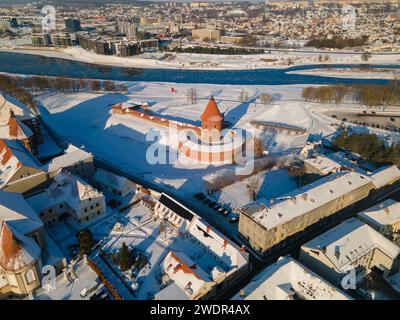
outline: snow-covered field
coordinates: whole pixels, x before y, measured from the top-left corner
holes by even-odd
[[[97,64],[127,67],[148,68],[170,68],[193,69],[207,69],[211,70],[215,69],[232,70],[267,68],[286,68],[290,66],[296,66],[314,64],[357,64],[364,63],[361,58],[361,54],[352,52],[344,53],[328,52],[325,53],[311,52],[274,51],[269,54],[245,55],[220,55],[179,53],[174,55],[171,59],[160,60],[152,59],[148,59],[137,56],[127,58],[114,56],[99,55],[85,50],[79,47],[74,47],[61,49],[26,47],[14,48],[0,48],[0,51],[17,52],[60,58]],[[375,54],[369,59],[368,63],[373,64],[398,64],[400,61],[400,54]],[[330,57],[327,61],[320,61],[320,55]]]
[[[335,130],[329,126],[329,120],[315,116],[309,109],[310,105],[300,99],[302,86],[282,86],[248,87],[244,88],[248,94],[249,100],[243,103],[239,101],[240,92],[244,87],[238,86],[173,84],[169,83],[146,83],[134,82],[129,84],[129,91],[128,95],[114,94],[94,94],[88,93],[47,95],[39,97],[41,104],[41,114],[46,123],[67,141],[94,153],[98,157],[104,159],[129,172],[151,181],[164,183],[178,189],[183,188],[189,177],[192,185],[202,182],[203,175],[217,172],[221,167],[200,165],[190,166],[181,163],[151,164],[146,160],[146,150],[155,141],[146,141],[146,133],[152,129],[153,124],[132,119],[123,121],[116,116],[110,116],[109,112],[112,105],[119,102],[140,101],[151,101],[151,110],[155,113],[174,120],[200,124],[200,116],[212,94],[215,98],[221,111],[225,113],[225,120],[235,128],[251,130],[250,121],[254,119],[281,122],[307,128],[311,134],[322,135],[331,133]],[[307,140],[307,136],[293,138],[283,134],[274,134],[268,138],[269,150],[276,153],[283,152],[295,148],[301,148]],[[186,103],[186,90],[196,86],[198,99],[194,105]],[[268,105],[261,104],[258,98],[259,93],[267,91],[273,95],[274,101]],[[171,93],[171,85],[177,89],[177,94]]]

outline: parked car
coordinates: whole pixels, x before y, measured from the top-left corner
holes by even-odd
[[[238,217],[234,216],[236,217],[231,217],[229,220],[230,223],[238,223],[239,221],[239,217]]]
[[[218,204],[214,201],[213,201],[209,203],[208,206],[210,208],[214,207],[214,206]]]
[[[97,283],[94,284],[90,287],[86,287],[81,290],[80,295],[81,298],[85,298],[86,297],[93,292],[99,287],[99,283],[95,282]]]

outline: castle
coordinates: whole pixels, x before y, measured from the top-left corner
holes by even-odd
[[[246,141],[243,136],[232,130],[224,130],[224,116],[220,111],[214,98],[215,97],[211,97],[208,102],[205,109],[201,115],[201,127],[185,123],[179,122],[156,116],[150,114],[147,109],[136,106],[132,106],[121,103],[113,105],[111,113],[117,115],[121,115],[132,116],[141,121],[148,121],[158,126],[173,128],[177,131],[184,131],[184,135],[181,135],[177,145],[179,153],[186,158],[204,164],[233,164],[237,158],[241,156],[244,151]]]

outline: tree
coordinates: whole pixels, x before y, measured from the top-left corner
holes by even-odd
[[[371,54],[367,52],[364,52],[361,56],[361,60],[365,62],[368,62],[371,57]]]
[[[197,99],[197,92],[195,88],[191,88],[187,91],[186,98],[187,96],[187,101],[191,104],[192,104],[196,103]]]
[[[122,272],[123,270],[123,272],[131,268],[134,262],[134,260],[132,256],[132,253],[126,245],[124,241],[123,243],[119,253],[119,265]]]
[[[240,92],[239,96],[239,100],[240,102],[244,102],[248,100],[248,94],[246,90],[242,89]]]
[[[89,229],[84,229],[77,234],[77,237],[80,249],[80,253],[83,254],[89,254],[91,250],[95,243],[95,241]]]
[[[259,179],[254,176],[250,177],[246,186],[249,195],[253,202],[254,201],[255,201],[261,185]]]
[[[100,91],[101,87],[101,85],[100,81],[96,80],[92,80],[90,83],[90,90],[94,92],[96,92]]]
[[[114,82],[108,80],[103,82],[104,90],[108,92],[115,92],[116,90],[116,86]]]
[[[266,105],[266,104],[270,103],[273,99],[272,95],[266,92],[260,94],[260,99],[261,103]]]
[[[262,157],[264,153],[264,143],[262,139],[258,138],[254,138],[254,156],[257,158]]]

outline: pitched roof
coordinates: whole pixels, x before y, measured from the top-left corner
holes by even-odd
[[[33,155],[17,140],[8,140],[0,139],[0,185],[6,184],[14,175],[22,165],[40,170],[41,170],[41,165]]]
[[[290,257],[282,257],[276,262],[265,269],[258,275],[243,289],[244,296],[237,294],[232,300],[287,300],[294,299],[297,295],[300,299],[309,300],[347,300],[351,298],[346,295],[319,276],[292,258]]]
[[[309,213],[309,212],[345,195],[361,187],[371,183],[371,179],[368,177],[353,171],[348,172],[344,171],[329,175],[314,182],[293,191],[280,198],[274,200],[269,204],[260,203],[258,202],[252,203],[242,208],[242,212],[249,216],[255,221],[269,230],[277,226],[285,223],[299,216]]]
[[[306,248],[318,251],[325,255],[338,270],[345,270],[346,267],[363,256],[367,253],[376,248],[380,250],[393,260],[400,254],[400,248],[371,227],[356,218],[351,218],[338,225],[303,245],[302,248]]]
[[[43,223],[38,216],[25,200],[21,194],[3,191],[0,191],[0,221],[5,221],[10,226],[17,230],[23,234],[27,234],[42,227],[43,227]]]
[[[202,269],[198,266],[187,256],[181,252],[177,252],[169,251],[165,258],[162,260],[161,266],[164,271],[176,284],[179,287],[191,298],[195,297],[200,290],[206,282],[212,282],[212,281],[208,274]]]
[[[82,201],[97,196],[101,198],[103,194],[79,177],[61,169],[54,178],[54,182],[44,191],[26,199],[28,202],[36,212],[40,212],[43,210],[59,204],[66,203],[70,207],[76,211],[79,211]]]
[[[211,97],[204,111],[201,116],[201,120],[221,121],[223,120],[223,116],[220,111],[218,107],[214,98],[215,97]]]
[[[378,226],[381,227],[388,225],[390,225],[395,222],[400,220],[400,203],[392,199],[388,199],[372,207],[357,214],[361,219],[374,227]]]
[[[9,121],[8,122],[8,134],[7,138],[10,139],[14,139],[21,140],[30,138],[33,134],[31,130],[25,125],[14,117],[10,117]]]
[[[15,229],[10,226],[7,222],[2,222],[1,228],[0,239],[0,265],[3,270],[11,271],[15,271],[20,269],[31,264],[40,257],[41,250],[33,239],[22,234]]]
[[[63,155],[56,157],[42,167],[48,172],[52,172],[57,171],[61,168],[69,167],[80,162],[80,161],[84,161],[93,157],[92,154],[70,144]]]
[[[163,205],[184,219],[191,221],[195,215],[194,213],[184,206],[172,198],[167,195],[163,193],[162,194],[158,201]]]

